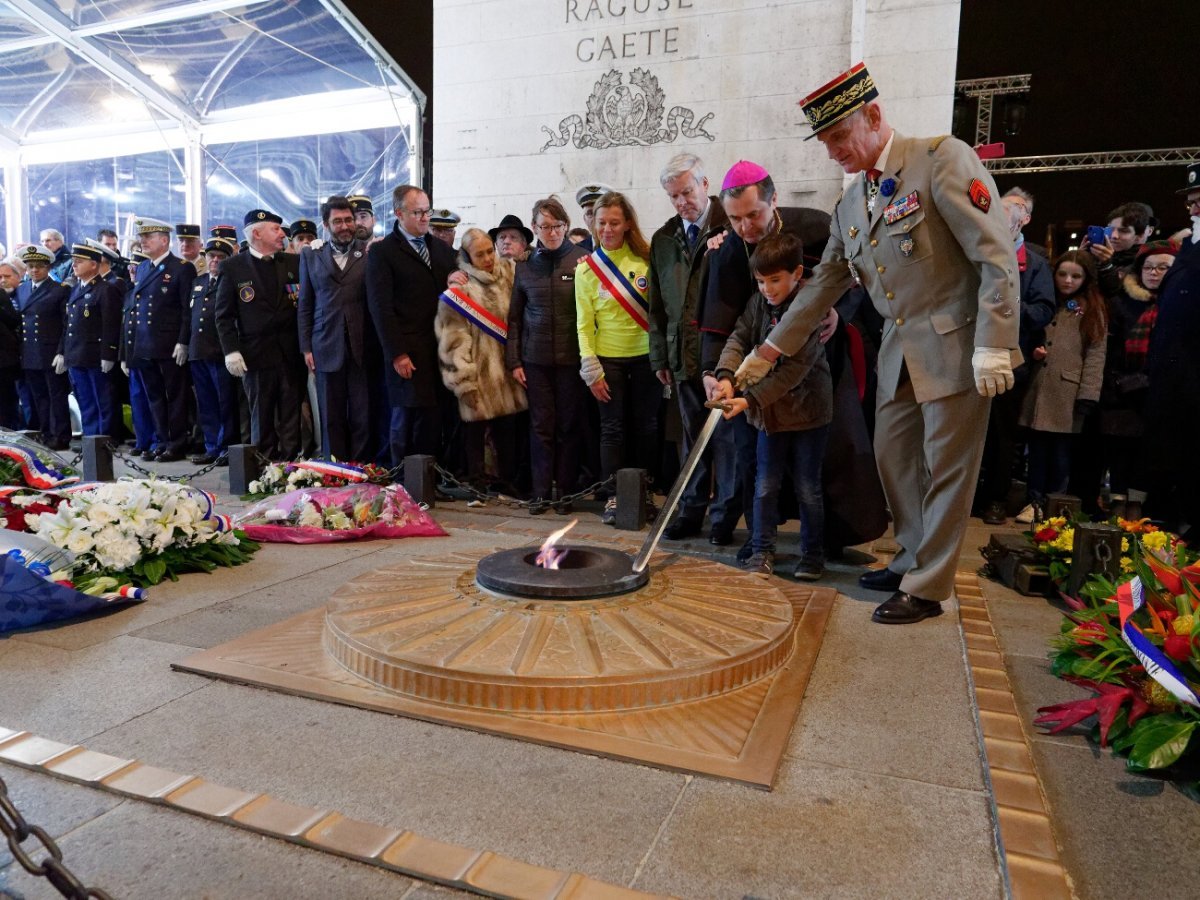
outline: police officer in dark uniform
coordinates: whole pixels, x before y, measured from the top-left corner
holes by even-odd
[[[174,227],[181,258],[192,265],[199,276],[206,272],[206,263],[204,246],[201,240],[201,230],[198,224],[179,223]]]
[[[16,301],[22,320],[21,364],[25,382],[28,387],[35,420],[43,443],[55,450],[68,450],[71,431],[68,398],[70,390],[63,353],[63,327],[66,303],[71,289],[50,278],[49,273],[55,257],[48,249],[39,245],[30,245],[19,251],[18,256],[27,268],[28,279],[17,287]]]
[[[119,351],[121,361],[120,368],[127,381],[130,402],[132,426],[134,431],[132,455],[153,460],[158,439],[155,430],[150,403],[139,380],[133,377],[133,372],[143,362],[134,358],[134,339],[137,324],[135,295],[130,288],[132,282],[126,281],[125,298],[122,309],[122,330]],[[140,251],[132,250],[126,270],[132,277],[136,277],[136,270],[146,258]]]
[[[116,367],[121,329],[122,299],[119,288],[105,281],[101,274],[102,253],[92,246],[75,244],[71,251],[76,284],[68,298],[66,310],[66,332],[63,342],[63,352],[71,383],[79,408],[83,435],[113,435],[115,412],[109,374]]]
[[[216,292],[222,263],[236,252],[236,242],[222,238],[212,238],[205,246],[206,271],[193,282],[191,304],[191,338],[188,351],[193,384],[196,399],[197,417],[203,435],[204,453],[190,458],[195,465],[207,465],[218,460],[222,466],[228,464],[225,458],[230,438],[236,436],[234,413],[237,409],[234,401],[235,381],[226,368],[215,322]]]
[[[190,336],[190,318],[188,311],[192,284],[196,276],[195,268],[170,252],[171,226],[158,220],[143,217],[135,222],[144,253],[150,258],[138,265],[132,287],[134,327],[131,372],[149,402],[155,433],[152,456],[142,456],[162,462],[183,460],[187,437],[186,375],[187,347]]]
[[[305,367],[299,344],[296,303],[299,287],[299,256],[283,252],[284,234],[281,217],[258,208],[247,213],[244,221],[248,249],[224,261],[217,288],[216,323],[226,367],[232,376],[242,378],[250,405],[252,443],[264,454],[277,459],[294,459],[300,451],[300,410],[304,392]]]

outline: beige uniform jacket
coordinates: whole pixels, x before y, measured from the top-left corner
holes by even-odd
[[[833,213],[830,238],[819,266],[770,338],[770,343],[787,355],[800,350],[829,308],[851,287],[857,274],[886,323],[878,359],[879,401],[892,399],[906,363],[917,401],[923,403],[975,388],[971,360],[975,347],[1011,348],[1018,363],[1019,279],[1014,247],[993,180],[970,146],[954,138],[908,138],[896,133],[880,185],[894,181],[894,191],[877,199],[873,215],[867,215],[865,178],[858,176],[846,188]],[[971,186],[978,179],[990,197],[985,211],[972,199]]]

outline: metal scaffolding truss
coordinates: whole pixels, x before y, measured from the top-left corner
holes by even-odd
[[[1079,171],[1104,169],[1137,168],[1192,163],[1200,160],[1200,147],[1115,151],[999,158],[984,160],[984,165],[993,173],[1027,174],[1054,171]]]
[[[993,101],[996,96],[1024,93],[1028,92],[1031,82],[1031,74],[1018,74],[956,81],[956,91],[968,97],[977,98],[976,145],[990,143],[993,106]]]

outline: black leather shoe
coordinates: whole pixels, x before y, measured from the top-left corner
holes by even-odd
[[[701,523],[684,517],[680,516],[665,529],[664,533],[664,537],[669,540],[681,540],[696,536],[701,533]]]
[[[941,603],[928,600],[897,590],[888,600],[878,606],[872,616],[872,621],[882,624],[909,624],[940,615],[943,611]]]
[[[202,466],[211,464],[216,461],[216,457],[206,453],[189,457],[189,461],[193,464]]]
[[[550,508],[550,503],[541,497],[531,499],[528,504],[528,511],[530,515],[541,515],[546,513]]]
[[[985,524],[992,525],[1001,525],[1006,523],[1007,519],[1005,505],[999,502],[990,502],[986,508],[981,518]]]
[[[155,461],[160,462],[174,462],[183,460],[184,456],[181,452],[175,451],[163,451],[155,456]]]
[[[141,458],[148,461],[155,461],[158,452],[151,448],[140,452]],[[138,455],[135,451],[134,456]]]
[[[886,567],[882,569],[869,571],[861,575],[859,579],[859,585],[870,590],[889,591],[898,591],[903,577],[903,573],[897,573]]]
[[[733,530],[723,525],[714,525],[711,530],[709,536],[709,543],[716,546],[727,546],[733,542]]]

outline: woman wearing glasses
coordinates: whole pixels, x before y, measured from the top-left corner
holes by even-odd
[[[1157,320],[1159,289],[1179,250],[1179,245],[1171,241],[1152,241],[1141,246],[1129,272],[1123,276],[1121,291],[1108,300],[1109,333],[1104,382],[1100,400],[1100,425],[1105,462],[1110,474],[1111,513],[1129,519],[1140,518],[1145,495],[1143,443],[1145,411],[1149,385],[1147,358],[1151,336]]]
[[[528,259],[517,263],[508,320],[506,362],[515,379],[528,391],[532,480],[530,512],[536,514],[547,511],[556,485],[560,496],[569,493],[577,487],[586,417],[586,395],[578,376],[580,360],[576,328],[575,291],[576,266],[587,252],[566,239],[570,218],[559,200],[553,196],[534,203],[531,218],[537,238],[535,249]],[[569,512],[567,504],[556,504],[559,513]]]

